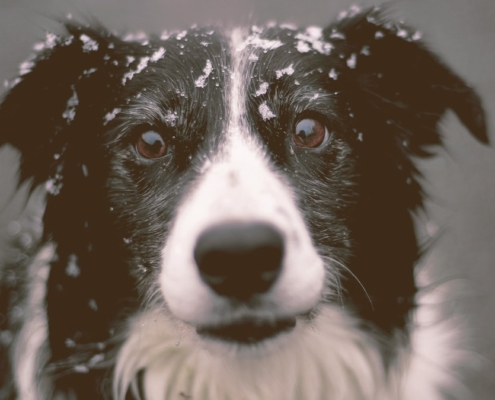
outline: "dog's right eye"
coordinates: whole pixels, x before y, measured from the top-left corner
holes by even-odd
[[[162,157],[166,154],[167,150],[167,145],[165,141],[161,135],[155,131],[150,130],[142,133],[138,136],[136,144],[136,149],[139,154],[143,157],[149,159],[154,159]]]

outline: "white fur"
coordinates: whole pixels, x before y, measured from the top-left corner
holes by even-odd
[[[260,145],[248,129],[245,117],[241,74],[244,59],[234,60],[233,80],[230,85],[230,92],[227,97],[230,101],[229,121],[226,128],[226,136],[217,153],[205,162],[198,182],[180,206],[180,210],[162,251],[162,272],[160,281],[163,295],[169,308],[176,317],[195,326],[223,323],[245,316],[272,318],[306,313],[319,303],[325,284],[325,270],[323,261],[316,250],[288,185],[270,166]],[[229,221],[261,221],[272,224],[283,234],[286,247],[281,275],[270,292],[262,298],[258,308],[253,310],[231,309],[230,302],[214,293],[201,279],[193,256],[195,243],[201,233],[209,227]]]
[[[18,393],[18,400],[46,400],[50,399],[51,388],[50,381],[43,374],[43,368],[49,356],[49,351],[46,343],[48,335],[47,319],[45,305],[46,286],[50,267],[50,262],[54,255],[54,247],[50,243],[42,247],[29,266],[27,273],[28,283],[27,296],[22,307],[23,311],[23,324],[14,342],[11,355],[14,367],[14,376]]]
[[[388,387],[378,351],[373,340],[360,332],[352,318],[332,306],[325,306],[316,322],[312,325],[300,320],[293,332],[252,347],[229,345],[200,340],[190,326],[170,320],[161,310],[151,311],[137,318],[132,324],[130,335],[119,355],[116,366],[114,393],[116,400],[122,400],[128,387],[134,385],[137,371],[145,367],[144,386],[146,400],[160,400],[177,399],[182,397],[197,400],[314,400],[321,399],[344,400],[397,400],[395,394],[396,388]]]

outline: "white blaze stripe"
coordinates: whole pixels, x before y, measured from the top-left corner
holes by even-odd
[[[232,80],[227,98],[230,104],[228,123],[225,129],[226,137],[216,155],[212,157],[199,183],[179,207],[180,211],[163,250],[162,276],[161,281],[163,294],[172,313],[182,320],[194,325],[211,324],[223,322],[239,317],[224,300],[215,295],[201,280],[193,256],[195,243],[199,235],[208,227],[227,221],[263,221],[278,227],[286,242],[286,251],[282,273],[272,290],[266,297],[265,304],[259,311],[267,318],[299,314],[308,311],[319,302],[325,281],[323,263],[312,244],[310,236],[287,184],[270,166],[259,143],[246,126],[244,105],[245,98],[243,67],[246,60],[239,57],[240,53],[234,50]],[[234,32],[234,38],[239,41],[241,32]],[[233,48],[240,48],[235,42]]]

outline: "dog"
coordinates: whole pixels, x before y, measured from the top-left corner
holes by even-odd
[[[13,80],[0,107],[0,143],[18,148],[21,158],[19,183],[45,187],[46,197],[42,235],[30,256],[4,264],[1,276],[1,399],[43,399],[354,400],[442,399],[454,384],[447,358],[428,359],[419,353],[415,318],[421,311],[417,299],[421,287],[414,272],[423,250],[414,228],[414,213],[422,208],[424,196],[415,160],[433,155],[441,140],[439,121],[450,108],[479,142],[488,143],[481,98],[421,42],[421,33],[389,18],[379,7],[364,10],[354,6],[325,28],[271,24],[227,31],[197,27],[174,33],[118,36],[99,26],[66,21],[67,35],[47,34],[46,41],[35,45],[36,54],[20,66],[19,77]],[[443,340],[439,328],[429,338],[446,352],[455,350],[455,339]]]

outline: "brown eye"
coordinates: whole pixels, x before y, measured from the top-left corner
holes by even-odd
[[[141,133],[137,139],[136,148],[137,152],[144,158],[153,159],[159,158],[165,155],[167,150],[167,146],[166,143],[160,134],[152,130]]]
[[[295,130],[293,134],[293,139],[296,145],[301,147],[310,148],[315,148],[319,147],[323,144],[328,140],[329,134],[327,129],[320,121],[313,119],[308,118],[300,120],[296,125]]]

